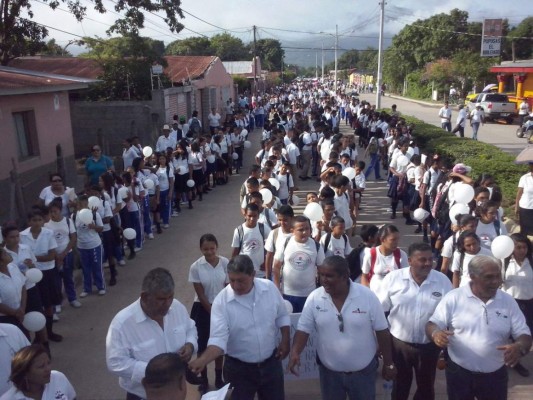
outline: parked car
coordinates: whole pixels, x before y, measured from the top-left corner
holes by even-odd
[[[468,104],[467,107],[470,113],[474,109],[479,105],[484,110],[485,120],[505,119],[508,124],[512,123],[516,113],[516,107],[515,103],[509,101],[508,96],[500,93],[480,93],[477,97],[473,98]]]

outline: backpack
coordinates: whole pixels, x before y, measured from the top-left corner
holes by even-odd
[[[369,154],[376,154],[378,151],[378,145],[376,140],[371,140],[370,144],[369,145],[367,150]]]
[[[437,220],[439,224],[444,225],[449,219],[449,215],[450,205],[448,202],[448,194],[451,184],[443,190],[442,189],[436,194],[432,210],[433,217]]]
[[[297,145],[298,149],[301,151],[302,151],[305,144],[303,139],[304,133],[301,133],[298,138]]]
[[[189,132],[193,132],[191,133],[195,136],[198,136],[201,132],[201,128],[199,120],[195,117],[194,118],[193,117],[189,126]]]
[[[350,280],[354,281],[362,274],[361,265],[361,260],[360,256],[366,247],[362,242],[357,248],[353,249],[346,259],[347,259],[350,272]]]
[[[318,254],[320,247],[320,243],[315,240],[312,238],[310,238],[314,241],[317,253]],[[284,252],[289,242],[292,237],[293,236],[291,236],[287,238],[284,244]]]
[[[239,239],[239,254],[242,248],[244,237],[244,230],[242,224],[237,227],[237,228]],[[263,242],[265,239],[265,234],[264,225],[263,223],[259,223],[257,224],[261,235],[263,239]]]
[[[372,278],[374,274],[374,268],[377,258],[377,248],[373,246],[370,250],[370,269],[368,275],[368,277],[369,283]],[[393,252],[394,259],[396,264],[398,268],[401,268],[401,252],[399,248],[396,248]]]
[[[324,245],[324,252],[326,252],[330,243],[332,235],[331,231],[326,234]],[[342,236],[344,240],[345,249],[348,243],[348,238],[346,234],[343,234]]]
[[[269,209],[265,208],[264,209],[266,221],[270,229],[272,229],[273,226],[271,220],[270,221],[270,216]],[[263,233],[263,237],[264,239],[264,235]]]

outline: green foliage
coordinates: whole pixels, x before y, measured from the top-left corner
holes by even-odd
[[[33,21],[32,0],[2,0],[0,18],[0,61],[1,65],[7,65],[10,60],[16,57],[31,54],[31,56],[45,47],[44,39],[48,34],[47,28]],[[165,15],[164,19],[170,30],[177,33],[183,29],[183,25],[178,21],[184,17],[180,6],[181,0],[159,0],[153,2],[149,0],[118,0],[113,2],[113,10],[118,13],[123,13],[122,17],[118,18],[107,31],[108,35],[113,32],[125,35],[133,34],[138,35],[139,29],[143,28],[145,19],[143,11],[156,13],[161,12]],[[86,15],[87,7],[82,0],[41,0],[54,10],[64,4],[78,21],[82,21]],[[103,0],[92,0],[91,5],[97,11],[103,14],[108,10]]]
[[[502,52],[502,60],[512,60],[512,44],[514,41],[516,59],[529,59],[533,58],[533,45],[531,39],[520,39],[526,37],[533,38],[533,16],[529,16],[521,21],[517,26],[510,29],[508,36],[510,37],[504,40]]]
[[[234,76],[233,79],[233,83],[238,86],[238,90],[237,91],[238,93],[242,93],[247,90],[251,90],[251,80],[241,76]]]
[[[432,62],[426,64],[425,72],[424,76],[427,81],[431,81],[436,89],[441,90],[447,88],[454,78],[454,72],[452,68],[452,62],[448,59],[439,59]]]
[[[215,35],[210,38],[210,43],[211,51],[223,61],[232,61],[251,60],[252,56],[245,47],[242,40],[225,32],[225,33]]]
[[[42,55],[49,56],[54,56],[71,57],[72,55],[71,53],[67,51],[67,50],[56,43],[55,39],[50,39],[39,53]],[[70,45],[73,42],[69,42]]]
[[[406,79],[407,81],[407,89],[405,94],[406,96],[421,99],[427,99],[431,98],[431,85],[428,81],[423,78],[423,73],[419,71],[415,71],[407,75]]]
[[[282,81],[285,83],[289,83],[293,81],[297,76],[297,72],[295,71],[289,70],[285,70],[284,72],[283,70]]]
[[[165,52],[166,55],[176,55],[199,56],[207,56],[212,55],[211,50],[209,38],[201,37],[191,37],[181,40],[177,40],[172,42],[166,47]]]
[[[282,66],[282,62],[284,55],[284,50],[282,49],[282,45],[279,40],[271,39],[261,39],[257,41],[256,52],[258,57],[260,57],[261,63],[262,68],[271,71],[280,71]],[[253,49],[253,41],[249,45],[250,48]]]
[[[475,86],[479,88],[484,87],[486,83],[495,81],[495,74],[489,72],[489,68],[497,63],[497,59],[490,57],[481,57],[478,51],[474,53],[467,50],[457,52],[453,57],[452,62],[452,68],[455,82],[463,93],[467,93],[471,87]]]

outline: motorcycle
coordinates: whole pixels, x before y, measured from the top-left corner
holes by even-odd
[[[523,137],[527,136],[528,142],[532,142],[533,130],[533,116],[530,116],[525,119],[523,125],[518,128],[517,129],[515,133],[518,138],[523,138]]]

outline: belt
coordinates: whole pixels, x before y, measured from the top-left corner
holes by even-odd
[[[245,362],[240,360],[240,359],[230,356],[226,354],[225,357],[230,360],[234,362],[238,363],[244,366],[250,367],[261,368],[263,367],[270,362],[275,358],[276,351],[275,349],[271,356],[264,360],[260,362]]]
[[[410,347],[417,348],[424,348],[436,346],[432,342],[424,343],[425,344],[420,343],[416,343],[406,342],[399,339],[393,336],[393,340],[395,340]]]
[[[478,372],[469,370],[452,361],[449,357],[447,363],[447,368],[452,370],[453,372],[454,368],[456,370],[458,369],[464,371],[473,375],[484,375],[489,376],[493,374],[495,374],[506,368],[505,364],[500,368],[494,371],[490,372]]]

